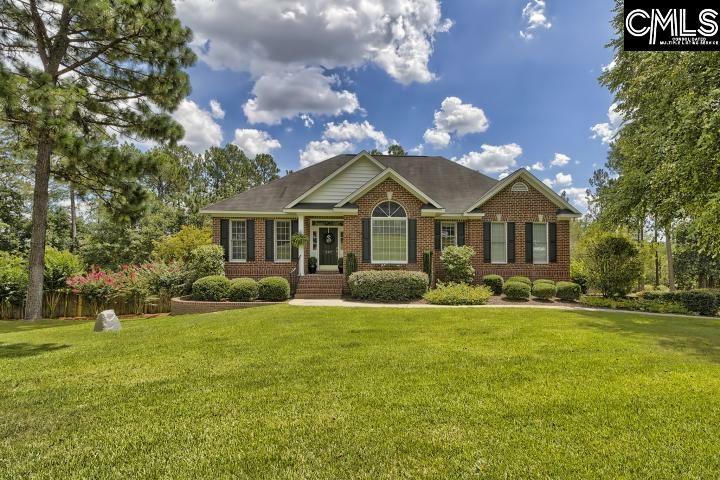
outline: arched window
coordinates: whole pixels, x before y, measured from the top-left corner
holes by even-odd
[[[371,244],[371,263],[388,264],[402,264],[407,263],[408,242],[407,219],[406,211],[400,204],[390,201],[380,203],[373,211],[371,222],[372,227]]]

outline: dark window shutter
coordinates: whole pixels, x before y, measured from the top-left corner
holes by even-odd
[[[229,219],[220,219],[220,243],[223,249],[224,260],[229,262]]]
[[[274,261],[274,220],[265,220],[265,256],[267,261]]]
[[[457,246],[464,246],[465,244],[465,222],[458,222],[457,225]]]
[[[525,223],[525,262],[530,264],[533,263],[533,223]]]
[[[417,219],[408,219],[408,263],[413,264],[417,263]]]
[[[291,221],[291,239],[294,234],[298,233],[298,220],[296,219]],[[298,250],[295,246],[291,247],[291,259],[294,260],[298,260]]]
[[[549,260],[552,264],[557,262],[557,223],[548,223],[549,248]]]
[[[435,250],[441,250],[441,223],[440,221],[436,221],[434,225],[435,227],[434,234]]]
[[[491,222],[483,222],[483,259],[484,263],[491,263]]]
[[[507,259],[508,263],[515,263],[516,260],[515,255],[515,222],[507,222]]]
[[[251,219],[246,221],[247,235],[247,261],[255,261],[255,221]]]
[[[371,255],[370,248],[371,250],[370,237],[371,233],[370,231],[371,227],[369,218],[363,218],[362,221],[362,257],[364,263],[371,263]]]

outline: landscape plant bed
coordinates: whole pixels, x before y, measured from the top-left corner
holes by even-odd
[[[191,296],[176,297],[171,300],[171,315],[180,315],[189,314],[208,313],[231,310],[258,307],[262,306],[282,304],[287,302],[252,301],[248,302],[214,301],[201,301],[193,300]]]

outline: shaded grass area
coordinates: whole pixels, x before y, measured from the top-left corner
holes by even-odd
[[[230,478],[717,478],[720,465],[720,325],[715,320],[531,309],[362,309],[274,306],[214,314],[124,321],[121,333],[93,334],[91,322],[0,322],[0,478]]]

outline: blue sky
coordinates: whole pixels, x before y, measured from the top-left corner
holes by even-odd
[[[186,127],[186,143],[198,152],[210,145],[234,142],[251,152],[269,150],[282,170],[296,169],[345,150],[352,152],[398,142],[408,150],[451,158],[497,178],[520,167],[536,165],[532,172],[559,191],[566,190],[581,208],[584,190],[594,168],[605,163],[608,137],[615,125],[607,113],[612,102],[609,92],[597,84],[597,77],[612,60],[612,52],[604,47],[611,37],[612,1],[534,0],[496,0],[440,2],[433,0],[391,0],[377,2],[316,0],[300,1],[178,0],[179,17],[194,30],[199,63],[190,70],[193,92],[174,116]]]

